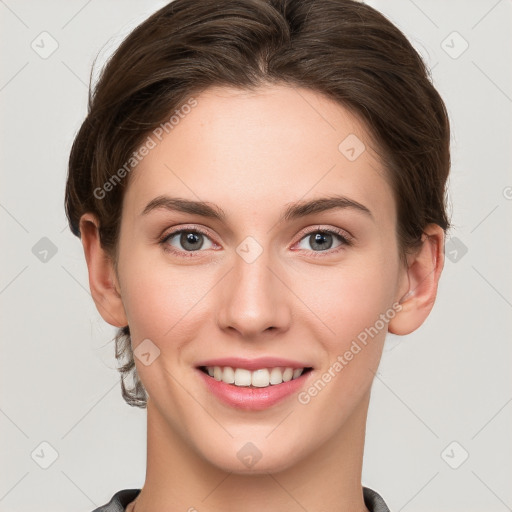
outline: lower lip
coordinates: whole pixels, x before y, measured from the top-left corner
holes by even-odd
[[[312,372],[311,370],[297,378],[283,383],[262,388],[252,387],[241,387],[219,381],[208,375],[199,369],[196,369],[205,383],[210,392],[216,396],[225,403],[235,408],[247,410],[264,410],[274,405],[300,390],[304,385],[309,376]]]

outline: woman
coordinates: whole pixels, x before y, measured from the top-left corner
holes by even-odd
[[[361,485],[365,426],[372,382],[380,360],[387,331],[402,336],[417,330],[432,310],[443,265],[445,233],[449,226],[445,208],[445,190],[449,167],[449,124],[443,101],[431,83],[422,60],[401,32],[378,12],[363,3],[347,0],[214,0],[175,0],[155,13],[128,36],[105,67],[90,100],[89,111],[71,150],[65,205],[71,229],[83,242],[92,296],[104,320],[120,329],[115,341],[124,399],[131,405],[147,408],[147,470],[143,488],[118,491],[100,511],[260,511],[388,511],[379,493]]]

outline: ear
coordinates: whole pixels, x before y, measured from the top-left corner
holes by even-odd
[[[89,278],[89,284],[92,296],[99,313],[106,322],[117,327],[122,327],[128,325],[127,319],[121,298],[120,289],[112,259],[101,246],[99,234],[99,222],[96,216],[90,213],[85,213],[80,220],[80,230],[83,247],[88,268]]]
[[[437,293],[438,283],[444,264],[444,230],[436,224],[429,224],[423,231],[421,247],[408,260],[405,278],[405,286],[401,290],[398,298],[402,308],[396,316],[389,321],[388,328],[389,332],[398,335],[406,335],[418,329],[427,318],[434,304]]]

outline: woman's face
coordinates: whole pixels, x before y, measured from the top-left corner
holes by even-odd
[[[392,192],[362,124],[344,108],[316,92],[282,86],[268,86],[251,92],[215,87],[195,97],[197,103],[169,132],[150,135],[157,143],[134,170],[124,199],[119,246],[118,275],[123,304],[131,331],[137,371],[149,395],[148,406],[173,435],[211,464],[233,472],[280,471],[357,426],[362,429],[372,380],[380,358],[388,324],[406,287],[406,272],[400,265],[396,234],[396,211]],[[218,381],[220,370],[211,378],[199,366],[232,366],[239,386]],[[172,199],[206,203],[218,216],[202,215],[200,209],[172,209]],[[296,379],[280,384],[264,385],[291,376],[284,368],[313,368]],[[228,382],[233,376],[229,369],[221,372]],[[318,200],[307,209],[298,207]],[[259,459],[252,470],[252,459]],[[252,373],[248,370],[270,369]],[[239,361],[217,361],[232,358]]]

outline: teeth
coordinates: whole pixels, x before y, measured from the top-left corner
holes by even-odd
[[[251,384],[256,387],[266,387],[270,385],[270,374],[268,369],[261,369],[256,371],[252,372],[251,380]]]
[[[294,369],[293,372],[292,376],[292,380],[295,379],[301,375],[303,371],[303,369],[299,369]]]
[[[283,382],[283,378],[282,371],[278,368],[272,368],[271,372],[270,373],[270,384],[274,385],[279,384]]]
[[[222,378],[224,382],[231,384],[235,383],[235,371],[230,367],[225,367],[223,372],[222,374]]]
[[[292,380],[293,374],[293,369],[291,368],[286,368],[284,372],[283,373],[283,381],[286,382]]]
[[[234,372],[235,380],[234,379],[234,384],[238,386],[250,386],[251,384],[251,373],[249,370],[236,368]]]
[[[255,371],[251,371],[243,368],[221,367],[217,366],[211,367],[206,367],[208,375],[218,381],[222,381],[226,383],[241,387],[247,387],[251,386],[260,388],[283,383],[300,377],[305,368],[300,368],[294,369],[289,367],[285,368],[279,367],[259,369]]]

